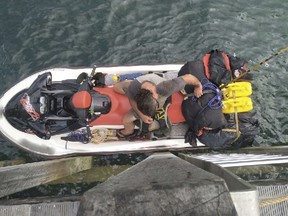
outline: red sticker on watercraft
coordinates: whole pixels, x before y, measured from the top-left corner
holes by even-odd
[[[30,102],[30,98],[28,94],[26,92],[20,100],[20,102],[26,111],[31,117],[34,120],[36,120],[40,118],[40,114],[36,112],[34,108],[31,104]]]

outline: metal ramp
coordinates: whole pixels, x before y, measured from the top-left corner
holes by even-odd
[[[190,155],[190,157],[208,162],[219,165],[224,168],[231,167],[256,166],[267,165],[279,164],[283,164],[288,163],[288,156],[285,156],[277,154],[272,155],[266,154],[239,154],[234,153],[230,154],[214,154],[194,155]],[[256,186],[259,200],[259,212],[261,216],[288,216],[288,179],[287,184],[277,185],[260,186]]]
[[[288,156],[277,155],[261,154],[239,154],[234,153],[230,154],[213,154],[195,155],[191,155],[191,157],[202,160],[210,162],[218,165],[222,167],[231,167],[246,166],[274,164],[279,164],[288,163]]]
[[[238,215],[241,216],[248,216],[246,215],[256,216],[260,215],[259,206],[259,201],[257,189],[256,187],[250,184],[234,174],[227,169],[224,168],[213,162],[209,161],[210,157],[205,160],[199,157],[192,154],[190,155],[184,154],[180,154],[180,157],[204,170],[220,177],[225,180],[228,189],[229,189],[231,197],[233,201]]]
[[[67,201],[63,202],[58,202],[44,203],[34,204],[12,205],[1,205],[0,208],[0,216],[19,216],[17,215],[26,216],[76,216],[79,207],[80,201]]]

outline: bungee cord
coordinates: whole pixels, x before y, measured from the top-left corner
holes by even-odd
[[[273,58],[274,58],[288,51],[288,47],[287,47],[283,49],[282,49],[269,57],[262,61],[258,64],[254,66],[242,74],[237,77],[233,79],[227,83],[221,86],[220,85],[220,89],[221,89],[225,88],[228,84],[232,83],[240,79],[249,73],[257,69],[267,62]]]

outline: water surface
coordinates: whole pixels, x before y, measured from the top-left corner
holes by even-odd
[[[231,1],[225,0],[214,1],[210,0],[184,0],[180,1],[162,0],[62,0],[58,1],[54,0],[45,1],[35,0],[13,0],[7,1],[1,0],[0,8],[0,92],[4,91],[20,79],[44,68],[59,67],[89,66],[93,64],[104,65],[166,63],[178,63],[198,58],[204,53],[213,49],[219,49],[246,59],[251,67],[283,48],[288,47],[288,12],[288,2],[280,0],[240,0]],[[261,124],[261,134],[255,139],[259,145],[287,144],[288,136],[288,121],[287,112],[288,86],[287,63],[288,53],[269,61],[269,64],[253,72],[254,76],[253,87],[253,96],[254,106]],[[21,156],[22,152],[1,137],[0,160],[11,159]]]

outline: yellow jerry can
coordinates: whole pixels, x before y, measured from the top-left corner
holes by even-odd
[[[222,100],[223,105],[222,112],[226,114],[238,112],[238,113],[243,112],[248,112],[252,110],[253,109],[253,105],[252,100],[250,97],[239,97],[237,98],[233,98],[225,100]]]
[[[234,82],[236,83],[231,83],[226,86],[225,88],[221,89],[224,101],[231,98],[244,97],[250,96],[252,93],[252,86],[250,82]]]

